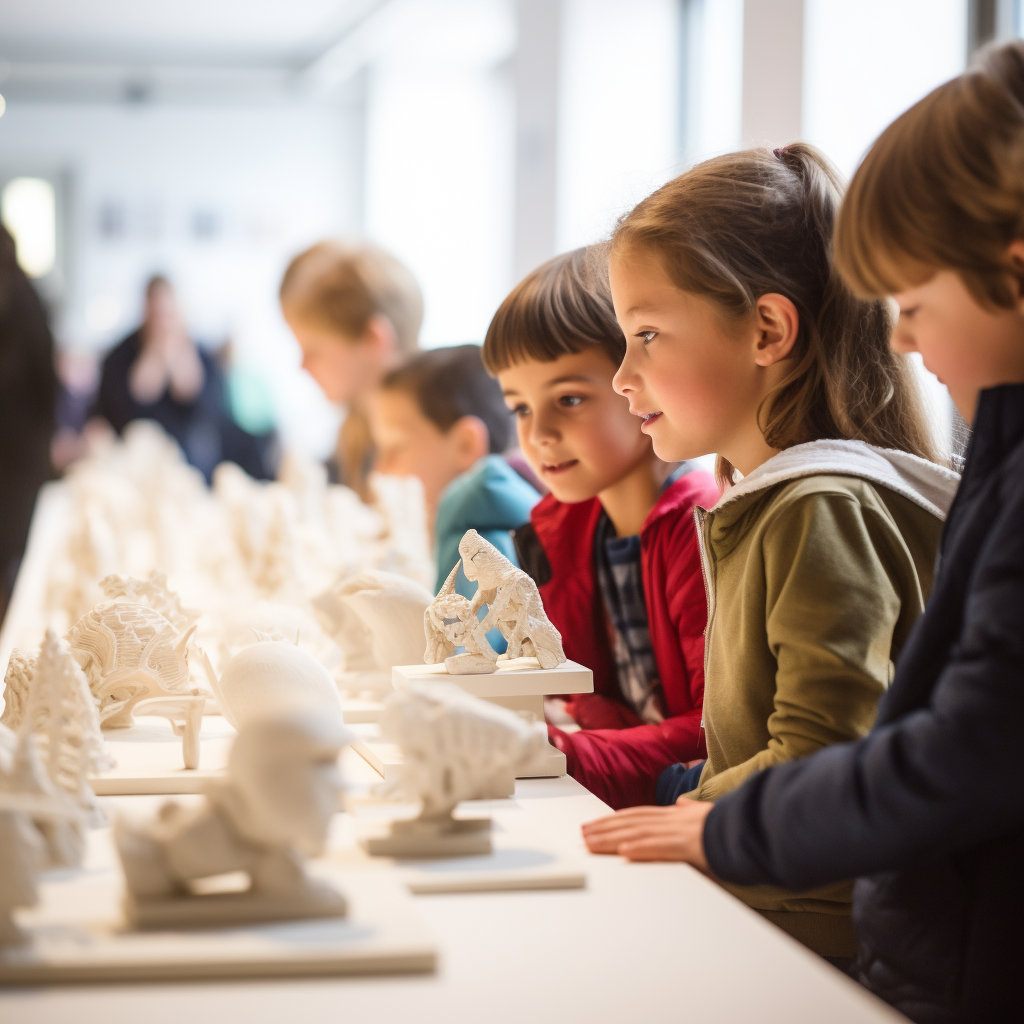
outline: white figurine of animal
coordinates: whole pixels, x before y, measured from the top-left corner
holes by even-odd
[[[249,720],[243,725],[232,748],[226,777],[212,785],[203,805],[186,807],[173,803],[165,804],[156,818],[139,824],[118,818],[114,833],[130,896],[125,903],[130,919],[138,926],[228,924],[245,921],[343,915],[347,909],[343,895],[308,875],[304,859],[324,850],[332,815],[339,809],[344,787],[337,760],[350,735],[337,718],[295,709],[270,718]],[[249,888],[243,893],[192,895],[190,886],[199,880],[241,871],[249,877]]]
[[[498,656],[485,637],[488,631],[497,627],[508,643],[507,658],[536,657],[541,668],[549,670],[566,661],[560,634],[547,617],[535,582],[475,530],[468,530],[459,544],[460,560],[425,615],[424,626],[427,639],[426,661],[433,664],[442,660],[451,674],[493,673]],[[471,602],[454,591],[455,576],[460,564],[468,580],[478,582],[478,589]],[[477,614],[484,605],[488,609],[483,619],[478,621]],[[456,646],[464,647],[465,653],[455,653]]]

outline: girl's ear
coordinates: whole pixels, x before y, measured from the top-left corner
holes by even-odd
[[[755,362],[760,366],[767,367],[786,359],[791,353],[797,339],[799,330],[799,314],[793,302],[786,296],[776,293],[768,293],[758,298],[755,310],[757,337],[755,349]]]
[[[1010,267],[1010,271],[1016,285],[1017,306],[1018,312],[1024,313],[1024,240],[1016,239],[1008,247],[1006,253],[1007,261]]]

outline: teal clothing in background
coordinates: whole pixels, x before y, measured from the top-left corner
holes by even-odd
[[[435,592],[440,590],[459,558],[458,545],[467,530],[475,529],[516,565],[518,564],[510,532],[529,521],[530,511],[540,497],[539,493],[500,456],[491,454],[481,459],[469,470],[454,480],[441,494],[436,518],[435,549],[438,571]],[[460,567],[456,580],[456,590],[467,597],[472,597],[478,585],[466,579]],[[504,653],[507,644],[497,629],[489,631],[488,638],[497,653]]]

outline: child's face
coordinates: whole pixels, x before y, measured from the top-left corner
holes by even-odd
[[[919,352],[925,366],[945,384],[961,416],[971,424],[980,390],[1002,384],[1024,382],[1024,317],[1020,309],[989,310],[978,305],[956,272],[940,271],[926,283],[896,294],[900,315],[892,340],[893,348],[902,353]]]
[[[412,396],[400,390],[384,390],[376,393],[369,402],[368,411],[371,432],[376,452],[375,469],[383,474],[418,477],[423,484],[425,502],[432,516],[435,511],[440,495],[446,486],[490,450],[485,426],[481,434],[479,421],[469,422],[473,417],[465,417],[444,433],[434,423],[424,416]]]
[[[756,414],[765,390],[765,369],[754,360],[754,333],[745,325],[730,325],[711,302],[677,287],[656,258],[632,255],[627,260],[613,255],[609,268],[615,312],[627,340],[627,354],[615,378],[615,389],[628,399],[631,412],[643,418],[642,430],[652,438],[656,454],[665,461],[675,461],[750,448],[749,436],[763,445]]]
[[[386,363],[380,348],[373,337],[351,338],[290,317],[287,321],[302,350],[302,366],[314,379],[330,401],[346,404],[376,386],[384,372]]]
[[[616,367],[609,357],[596,348],[561,356],[549,362],[527,360],[514,365],[497,375],[507,404],[515,416],[520,447],[529,464],[559,501],[574,503],[593,498],[622,479],[644,459],[651,456],[650,442],[643,435],[638,421],[629,414],[628,403],[611,389]]]

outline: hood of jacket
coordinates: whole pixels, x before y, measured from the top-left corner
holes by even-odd
[[[711,511],[717,514],[721,511],[740,512],[757,496],[775,486],[799,478],[818,475],[840,475],[856,477],[886,488],[910,500],[942,521],[946,518],[959,483],[959,475],[952,470],[903,451],[879,448],[861,441],[828,439],[805,443],[783,450],[726,490]]]

